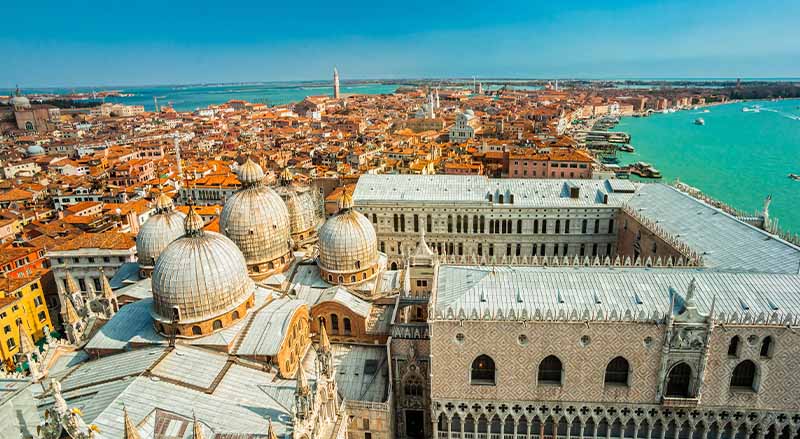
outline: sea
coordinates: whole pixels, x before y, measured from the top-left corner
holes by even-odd
[[[677,177],[682,182],[697,188],[704,193],[733,207],[748,212],[760,211],[767,196],[772,195],[770,214],[783,230],[800,233],[800,182],[787,177],[791,173],[800,174],[800,99],[740,102],[638,118],[624,117],[613,130],[631,134],[631,144],[635,149],[634,153],[618,152],[621,165],[641,161],[648,162],[661,171],[664,181],[674,181]],[[693,122],[701,117],[706,125],[698,125]],[[743,111],[743,107],[752,110],[757,105],[758,111]]]
[[[148,112],[154,109],[154,97],[158,100],[159,106],[169,105],[178,111],[192,111],[214,105],[218,105],[233,99],[245,100],[254,103],[262,103],[272,106],[301,101],[308,96],[323,95],[333,95],[333,89],[330,82],[314,81],[296,81],[294,82],[269,82],[246,84],[182,85],[166,85],[139,87],[126,87],[120,86],[104,87],[50,88],[23,89],[23,94],[54,94],[87,93],[111,90],[119,91],[130,96],[118,97],[106,97],[104,102],[120,103],[128,105],[143,105]],[[342,83],[339,90],[343,94],[389,94],[395,92],[399,85],[367,82],[365,83]],[[10,94],[11,90],[0,90],[0,94]]]

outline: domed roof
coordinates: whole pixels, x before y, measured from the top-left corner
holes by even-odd
[[[281,184],[275,190],[283,200],[288,210],[290,221],[290,229],[293,234],[304,232],[315,227],[317,223],[317,209],[315,201],[309,188],[292,184],[293,177],[288,168],[282,172],[280,180]]]
[[[345,193],[340,200],[340,212],[326,221],[319,231],[319,257],[318,261],[320,268],[328,272],[351,273],[362,271],[378,264],[378,257],[376,233],[372,224],[364,215],[352,209],[352,198],[349,194]]]
[[[29,146],[26,151],[28,156],[37,156],[45,154],[45,150],[44,149],[41,145],[35,144]]]
[[[265,175],[261,167],[249,158],[247,160],[237,171],[238,177],[243,186],[248,187],[261,183],[264,179]]]
[[[174,307],[179,310],[179,324],[206,321],[225,314],[238,307],[252,295],[255,285],[248,275],[245,260],[238,248],[231,240],[221,234],[202,230],[202,219],[193,209],[185,219],[185,235],[175,240],[166,247],[156,262],[152,277],[152,289],[154,304],[154,318],[164,321],[172,322]]]
[[[12,106],[16,108],[29,108],[31,105],[29,99],[21,94],[19,88],[17,88],[14,96],[10,99],[8,103]]]
[[[285,204],[275,191],[260,184],[264,174],[258,165],[249,160],[239,169],[239,178],[244,186],[228,199],[220,216],[220,230],[236,244],[244,255],[248,265],[261,264],[286,256],[289,252],[290,227],[289,213]]]
[[[156,201],[155,212],[141,227],[136,238],[137,255],[140,266],[152,267],[162,252],[170,243],[184,234],[184,220],[186,216],[181,212],[174,210],[172,200],[165,194],[161,194]]]

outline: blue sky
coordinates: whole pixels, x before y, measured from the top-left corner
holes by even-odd
[[[335,64],[345,79],[431,77],[571,77],[594,78],[623,77],[799,77],[800,69],[800,0],[763,1],[719,0],[631,1],[626,0],[586,1],[400,1],[249,1],[228,2],[197,0],[57,1],[44,0],[37,2],[4,2],[0,41],[4,67],[0,68],[0,87],[25,86],[129,85],[286,80],[328,78]]]

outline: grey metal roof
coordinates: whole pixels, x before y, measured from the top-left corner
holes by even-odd
[[[109,280],[109,284],[113,290],[116,290],[132,283],[140,281],[139,270],[139,266],[138,262],[126,262],[119,267],[112,278]]]
[[[307,306],[304,301],[286,297],[275,299],[262,308],[253,313],[249,327],[236,351],[237,355],[256,356],[270,356],[275,355],[279,352],[281,344],[285,338],[292,318],[301,306]]]
[[[340,286],[336,286],[326,289],[316,302],[319,303],[330,301],[338,303],[348,308],[357,314],[365,318],[369,315],[371,307],[370,303],[363,300],[351,293],[347,288]]]
[[[0,438],[7,439],[18,439],[33,437],[36,432],[36,428],[42,421],[37,410],[31,389],[30,379],[0,379],[0,427]]]
[[[625,192],[614,192],[614,187],[621,188],[620,184],[609,180],[529,179],[490,179],[485,176],[368,174],[360,177],[353,195],[355,206],[374,204],[388,204],[398,202],[463,203],[472,204],[481,203],[489,205],[489,194],[493,195],[494,207],[580,207],[601,206],[618,207],[633,194],[628,192],[632,186],[635,190],[639,184],[629,182],[624,186]],[[569,186],[578,187],[580,192],[578,198],[570,198]],[[503,195],[505,204],[498,204],[499,195]],[[510,204],[510,195],[514,195],[514,203]],[[608,203],[604,204],[604,195],[608,195]]]
[[[152,297],[152,284],[151,279],[148,278],[139,280],[134,283],[126,285],[114,290],[116,296],[128,296],[139,300]],[[112,289],[116,287],[111,283]],[[138,271],[138,264],[137,269]]]
[[[124,428],[122,408],[126,407],[133,421],[144,437],[153,437],[153,429],[159,419],[191,419],[193,412],[209,432],[237,434],[265,434],[267,425],[267,417],[271,418],[278,437],[290,437],[292,429],[291,415],[296,385],[295,381],[282,379],[271,372],[229,361],[228,355],[207,349],[180,345],[171,351],[159,347],[142,349],[102,358],[80,365],[61,380],[64,397],[69,407],[81,408],[85,422],[98,425],[104,437],[122,437]],[[314,349],[309,349],[302,363],[311,384],[316,382]],[[39,413],[53,404],[52,395],[46,394],[38,402]],[[37,413],[36,408],[31,408],[31,413]]]
[[[334,343],[332,346],[336,375],[335,379],[339,390],[345,399],[353,401],[386,402],[388,395],[388,366],[385,346],[373,346],[342,344]]]
[[[685,243],[702,255],[705,266],[716,269],[781,273],[800,273],[800,248],[799,248],[723,212],[672,187],[659,184],[649,184],[642,186],[635,196],[629,199],[627,205],[638,214],[657,222],[662,229]]]
[[[434,319],[473,320],[552,320],[575,321],[594,320],[659,321],[665,317],[670,303],[671,292],[683,296],[690,281],[696,277],[697,290],[695,295],[699,311],[708,314],[712,301],[716,300],[714,316],[715,321],[748,324],[800,325],[800,275],[720,272],[698,269],[668,269],[583,267],[504,267],[443,265],[439,268],[437,276],[438,288],[436,293]]]

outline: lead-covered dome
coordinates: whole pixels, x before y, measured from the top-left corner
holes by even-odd
[[[352,208],[353,203],[351,195],[345,193],[340,200],[340,209],[338,213],[326,221],[319,231],[319,255],[318,262],[321,276],[329,282],[336,284],[351,284],[366,280],[374,276],[378,271],[378,264],[379,260],[376,235],[373,225],[365,216]]]
[[[38,156],[43,155],[45,154],[45,150],[42,146],[38,144],[33,144],[35,145],[31,145],[26,149],[26,153],[29,157],[34,156]]]
[[[141,227],[137,235],[136,241],[137,257],[142,277],[149,276],[160,254],[170,243],[184,234],[184,214],[174,209],[173,201],[170,197],[163,193],[156,199],[155,212]]]
[[[291,237],[294,244],[295,248],[301,248],[314,243],[317,239],[317,233],[316,229],[319,216],[317,214],[317,207],[310,188],[298,185],[293,182],[293,176],[289,170],[285,169],[281,175],[280,184],[275,190],[280,196],[284,202],[288,210],[290,223]]]
[[[191,209],[184,222],[185,234],[168,245],[156,262],[152,277],[153,313],[157,329],[168,336],[177,329],[176,335],[182,337],[193,337],[205,335],[229,326],[240,319],[254,303],[254,283],[248,276],[245,260],[235,243],[219,233],[203,231],[203,220]]]
[[[248,159],[238,170],[238,177],[243,187],[228,199],[220,216],[220,231],[234,242],[244,255],[251,276],[255,279],[262,279],[274,273],[282,271],[289,266],[292,258],[290,243],[290,225],[288,209],[281,198],[271,189],[263,185],[264,172],[253,160]]]

